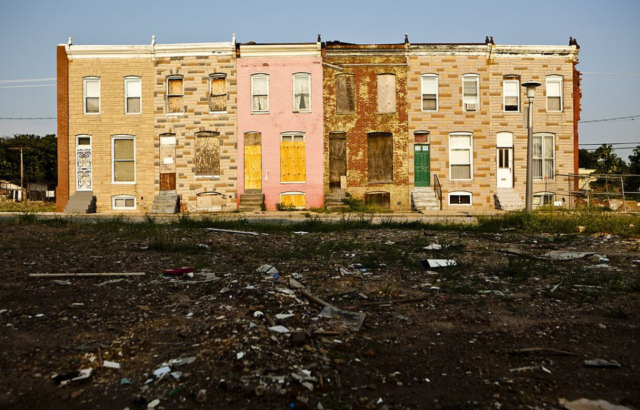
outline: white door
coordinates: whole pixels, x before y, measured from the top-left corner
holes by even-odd
[[[498,162],[497,173],[497,188],[513,188],[513,148],[498,148],[497,157]]]
[[[76,153],[76,180],[77,184],[76,189],[78,191],[92,191],[92,157],[91,136],[77,136]]]

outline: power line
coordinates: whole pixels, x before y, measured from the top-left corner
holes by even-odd
[[[30,85],[10,86],[0,86],[0,89],[19,88],[26,88],[45,87],[54,87],[57,85],[55,84],[48,84],[46,85]]]
[[[57,119],[57,117],[0,117],[0,120],[52,120]]]
[[[617,142],[613,143],[582,143],[578,145],[622,145],[635,144],[639,144],[640,146],[640,142]]]
[[[604,75],[623,76],[640,76],[640,73],[620,73],[602,72],[582,72],[582,74],[595,75]]]
[[[579,123],[583,124],[588,123],[605,122],[612,121],[633,120],[637,118],[640,118],[640,115],[635,115],[631,116],[623,117],[608,118],[595,120],[579,121]]]
[[[0,80],[0,84],[9,83],[14,83],[35,82],[52,81],[56,80],[55,76],[54,78],[49,78],[29,79],[25,79],[5,80]]]

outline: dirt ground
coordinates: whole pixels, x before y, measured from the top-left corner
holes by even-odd
[[[210,231],[199,227],[144,227],[122,224],[19,224],[4,222],[0,225],[0,409],[133,409],[150,407],[169,409],[205,408],[210,409],[560,409],[559,399],[601,399],[640,410],[640,257],[637,239],[606,235],[534,235],[508,230],[496,233],[430,231],[422,229],[367,229],[325,233],[272,232],[255,236]],[[359,331],[338,317],[318,317],[324,306],[309,301],[301,292],[307,291],[335,307],[367,315]],[[28,277],[30,273],[79,273],[84,272],[144,272],[145,276],[41,278]],[[164,277],[163,269],[187,266],[216,276]],[[556,262],[542,256],[551,251],[593,252],[580,259]],[[425,270],[421,261],[431,258],[456,260],[456,265]],[[593,359],[617,361],[620,368],[587,367],[584,362]],[[265,263],[276,267],[278,275],[255,271]],[[70,381],[81,369],[92,369],[85,380]],[[153,373],[165,366],[171,372],[158,377]],[[439,251],[422,249],[433,243],[443,246]],[[274,326],[284,326],[289,333],[275,332]],[[108,368],[110,361],[119,364],[120,369]],[[407,299],[421,299],[405,303],[391,303]]]

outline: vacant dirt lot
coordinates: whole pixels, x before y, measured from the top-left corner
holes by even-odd
[[[601,234],[589,235],[526,234],[513,230],[494,232],[435,231],[424,229],[335,229],[331,232],[292,233],[284,229],[267,229],[268,235],[252,236],[206,230],[196,224],[128,224],[119,222],[24,224],[7,221],[0,223],[0,409],[132,409],[152,407],[170,409],[203,408],[228,409],[426,409],[560,409],[559,399],[599,399],[640,409],[640,257],[637,240]],[[357,331],[337,317],[318,317],[323,307],[304,296],[298,286],[338,308],[366,314],[362,327]],[[145,276],[34,278],[29,273],[80,273],[85,272],[144,272]],[[187,266],[216,275],[172,278],[162,276],[163,269]],[[551,251],[593,252],[580,259],[556,262],[542,256]],[[425,270],[421,261],[430,258],[455,260],[457,265]],[[593,359],[617,361],[620,368],[591,368],[583,362]],[[87,380],[67,381],[83,369],[92,369]],[[255,272],[263,264],[273,265],[280,275]],[[434,243],[443,246],[439,251],[422,249]],[[390,303],[408,299],[421,299],[406,303]]]

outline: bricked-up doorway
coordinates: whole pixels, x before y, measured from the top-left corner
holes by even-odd
[[[393,183],[393,136],[391,133],[377,132],[368,134],[368,183]]]
[[[346,133],[338,132],[331,132],[329,140],[329,182],[330,188],[341,188],[341,181],[342,177],[347,175]]]
[[[261,190],[262,169],[261,132],[246,132],[244,136],[244,190]]]
[[[160,136],[160,191],[176,191],[176,167],[175,165],[176,139],[175,135],[171,134],[164,134]]]

